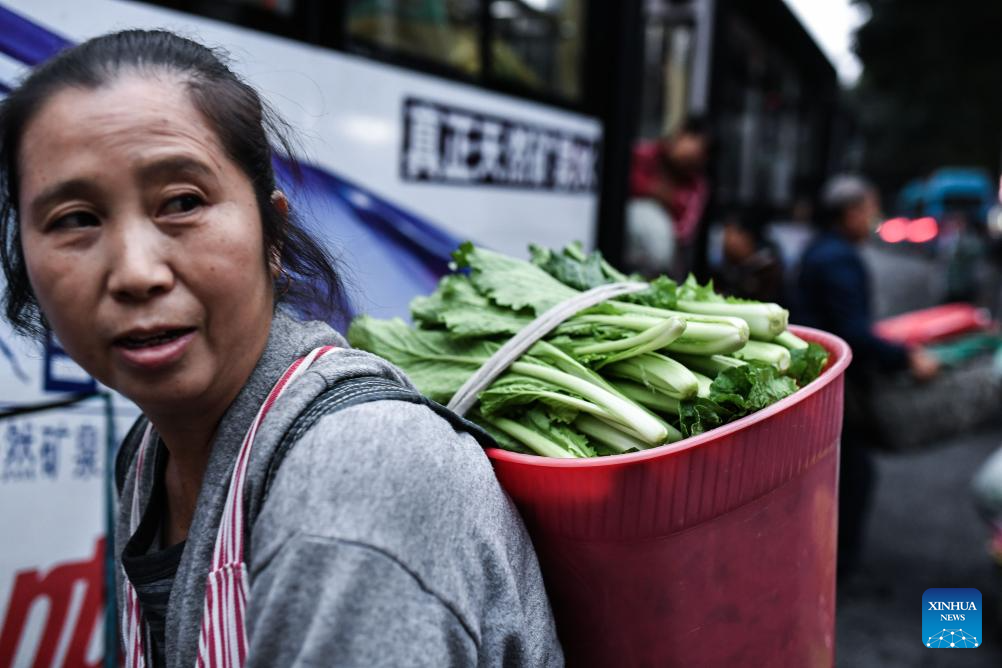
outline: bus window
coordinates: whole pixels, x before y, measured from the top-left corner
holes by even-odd
[[[478,30],[480,6],[479,0],[349,0],[347,8],[347,38],[352,47],[363,50],[368,46],[430,61],[456,69],[468,75],[479,75],[481,71],[480,43]]]
[[[305,0],[146,0],[145,4],[153,4],[210,18],[219,21],[240,25],[256,30],[304,41],[320,42],[318,29],[322,21],[313,21],[311,25],[306,19],[309,9]]]
[[[648,15],[644,32],[644,54],[639,121],[636,137],[646,140],[658,138],[669,134],[686,120],[690,104],[689,93],[692,86],[691,68],[695,49],[695,38],[693,25],[680,22],[673,22],[659,15]]]
[[[552,94],[570,101],[579,101],[581,94],[582,46],[584,38],[584,0],[494,0],[490,6],[491,28],[490,76],[494,79],[536,92]]]
[[[292,15],[295,8],[295,0],[223,0],[220,4],[241,6],[287,17]]]
[[[164,6],[338,50],[451,79],[580,111],[583,103],[583,61],[586,50],[588,3],[598,0],[336,0],[144,0],[148,4]]]

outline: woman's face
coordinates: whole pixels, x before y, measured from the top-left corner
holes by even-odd
[[[740,264],[756,252],[755,242],[751,235],[739,225],[733,224],[729,224],[724,227],[723,242],[723,254],[728,261],[733,264]]]
[[[43,313],[68,354],[93,376],[138,403],[144,410],[183,411],[194,403],[229,405],[251,373],[268,338],[273,306],[272,278],[265,260],[261,218],[250,181],[226,155],[211,127],[192,104],[182,83],[168,75],[142,77],[125,73],[107,86],[95,90],[65,89],[49,99],[25,129],[20,154],[20,232],[29,278]]]
[[[867,193],[859,203],[847,209],[843,222],[844,233],[853,241],[859,242],[867,240],[872,232],[879,216],[880,205],[877,193],[872,191]]]

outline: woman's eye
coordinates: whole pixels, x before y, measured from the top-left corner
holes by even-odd
[[[81,211],[67,214],[60,217],[51,224],[51,229],[68,229],[99,226],[99,219],[91,213]]]
[[[187,194],[170,198],[161,210],[161,215],[175,215],[189,213],[202,205],[203,201],[199,196],[191,194]]]

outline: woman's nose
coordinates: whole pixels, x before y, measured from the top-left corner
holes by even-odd
[[[110,272],[108,282],[108,289],[115,298],[124,301],[143,301],[170,292],[175,280],[173,269],[169,263],[169,243],[151,223],[124,224],[117,234],[111,235],[109,253]]]

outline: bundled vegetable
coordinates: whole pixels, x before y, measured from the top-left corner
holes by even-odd
[[[681,285],[661,276],[645,289],[583,309],[535,343],[482,392],[468,416],[489,431],[503,448],[553,457],[574,458],[639,451],[698,434],[762,408],[790,394],[817,377],[828,359],[825,350],[786,331],[788,312],[777,305],[734,300],[714,293],[712,285],[700,285],[691,277]],[[511,338],[548,310],[588,290],[607,284],[638,280],[611,267],[597,252],[586,254],[576,244],[557,252],[531,246],[532,262],[512,258],[465,243],[453,254],[455,273],[442,278],[434,294],[411,301],[414,328],[400,319],[379,320],[364,315],[353,322],[348,335],[353,346],[378,354],[401,367],[423,393],[444,405]]]

